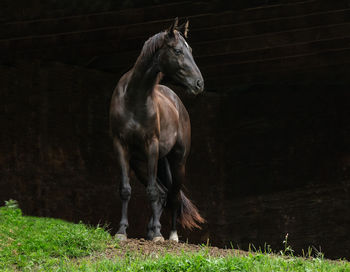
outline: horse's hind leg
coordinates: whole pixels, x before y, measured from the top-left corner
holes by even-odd
[[[158,172],[158,176],[162,182],[162,184],[166,186],[166,187],[169,193],[170,192],[174,189],[172,189],[173,180],[171,171],[168,159],[165,157],[160,160],[159,161],[158,168],[159,166]],[[169,240],[177,242],[179,241],[178,236],[176,229],[176,225],[178,213],[178,208],[177,210],[178,204],[173,202],[175,201],[169,200],[172,201],[169,205],[171,208],[171,231],[169,236]]]
[[[178,242],[179,241],[177,232],[176,227],[178,218],[182,208],[182,202],[180,192],[181,188],[184,183],[185,179],[185,171],[186,155],[182,155],[182,152],[174,152],[170,158],[170,167],[172,175],[173,181],[171,190],[168,198],[170,203],[172,220],[171,223],[171,230],[169,240]]]
[[[126,230],[128,226],[128,205],[131,195],[131,188],[129,180],[130,169],[129,166],[128,156],[127,152],[123,147],[118,140],[114,139],[114,148],[119,160],[119,163],[122,176],[121,175],[120,190],[120,197],[122,201],[122,209],[121,218],[119,226],[119,230],[117,232],[116,237],[120,240],[127,240],[127,235]]]

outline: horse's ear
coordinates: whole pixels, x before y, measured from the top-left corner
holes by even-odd
[[[168,36],[173,37],[175,35],[174,30],[175,32],[175,28],[176,30],[178,26],[178,18],[177,16],[174,20],[174,21],[171,26],[167,29]]]
[[[186,22],[179,26],[178,29],[183,35],[186,39],[187,38],[189,29],[189,20],[186,20]]]

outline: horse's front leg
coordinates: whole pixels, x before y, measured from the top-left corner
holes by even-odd
[[[147,186],[146,191],[151,204],[153,223],[152,229],[153,233],[153,241],[163,241],[164,239],[160,231],[161,229],[160,219],[162,212],[163,208],[160,204],[161,200],[160,197],[160,193],[156,183],[157,176],[157,172],[159,149],[159,144],[158,139],[154,138],[150,142],[148,148],[148,178]]]
[[[157,185],[159,196],[157,203],[157,214],[159,214],[159,218],[160,218],[165,206],[166,206],[167,196],[167,190],[165,187],[161,187],[157,178]],[[149,240],[153,240],[153,238],[158,237],[160,237],[160,240],[162,240],[161,236],[155,236],[154,231],[154,222],[153,215],[152,215],[149,222],[147,226],[147,239]]]
[[[125,149],[116,138],[114,141],[114,148],[117,155],[120,168],[121,172],[120,191],[120,197],[122,202],[121,221],[120,219],[119,229],[117,232],[116,237],[120,240],[127,240],[127,235],[126,230],[128,226],[128,205],[131,195],[131,188],[129,180],[130,180],[129,175],[130,177],[129,157],[126,148]]]
[[[153,215],[152,215],[149,222],[147,226],[147,240],[153,240],[154,236],[153,227]]]

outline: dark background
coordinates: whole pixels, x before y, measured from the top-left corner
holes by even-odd
[[[114,232],[119,222],[120,210],[116,164],[113,160],[112,145],[108,133],[108,110],[111,94],[121,75],[132,67],[146,39],[169,26],[174,17],[190,18],[190,40],[196,62],[204,75],[206,91],[200,98],[185,97],[184,101],[192,120],[192,149],[187,168],[187,191],[208,222],[201,230],[190,232],[180,231],[181,239],[203,244],[209,239],[212,245],[246,248],[251,243],[258,247],[269,243],[275,251],[280,249],[285,235],[289,232],[289,243],[298,252],[313,245],[331,258],[350,257],[349,231],[350,227],[350,99],[349,87],[350,55],[350,0],[262,0],[240,1],[147,1],[78,0],[62,1],[4,1],[0,2],[0,200],[16,199],[26,214],[61,218],[94,224],[107,222]],[[137,181],[133,181],[133,192],[130,208],[129,237],[144,237],[149,211],[144,189]],[[163,218],[164,234],[168,236],[169,222]]]

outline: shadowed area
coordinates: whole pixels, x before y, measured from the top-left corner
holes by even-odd
[[[214,246],[237,245],[246,250],[250,242],[258,247],[267,243],[277,250],[288,232],[290,245],[298,252],[311,245],[320,246],[328,258],[350,257],[350,248],[346,240],[350,226],[350,153],[349,36],[350,25],[348,1],[313,0],[252,1],[248,3],[224,5],[224,1],[155,3],[145,6],[135,1],[123,2],[118,7],[110,1],[83,2],[76,0],[60,4],[50,0],[44,6],[37,2],[18,11],[13,1],[1,8],[0,47],[6,54],[0,55],[0,121],[2,132],[0,136],[0,200],[17,199],[25,214],[62,218],[76,222],[80,220],[93,224],[109,222],[113,232],[117,230],[120,214],[117,173],[108,130],[108,111],[112,92],[121,75],[132,66],[146,38],[166,28],[175,16],[188,17],[190,21],[189,43],[205,82],[205,92],[195,99],[186,96],[181,88],[176,88],[190,114],[192,126],[192,147],[187,168],[186,192],[207,221],[202,230],[191,232],[179,231],[180,239],[196,243],[210,241]],[[144,187],[134,177],[131,182],[133,193],[130,203],[129,237],[145,237],[147,223],[150,213]],[[163,221],[164,235],[169,236],[170,222]]]

